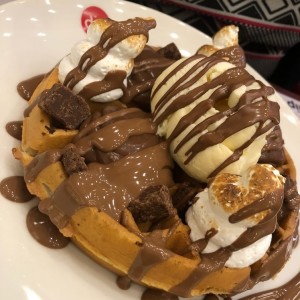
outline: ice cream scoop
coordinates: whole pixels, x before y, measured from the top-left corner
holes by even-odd
[[[266,135],[272,131],[275,125],[279,123],[279,104],[271,100],[274,93],[274,89],[257,80],[242,67],[237,66],[217,57],[211,56],[195,55],[189,58],[183,58],[172,65],[161,74],[156,81],[152,90],[151,108],[154,116],[154,121],[159,125],[157,133],[168,140],[173,157],[181,168],[192,177],[198,180],[207,182],[209,178],[221,172],[225,172],[233,174],[241,174],[251,166],[256,164],[261,154],[262,149],[266,142]]]
[[[116,22],[110,19],[97,19],[89,26],[86,38],[78,43],[72,48],[71,53],[62,59],[59,65],[59,78],[60,82],[72,89],[73,92],[93,101],[102,102],[109,102],[121,98],[127,83],[127,78],[131,73],[133,66],[133,59],[141,53],[148,39],[148,31],[157,25],[154,19],[148,19],[136,18],[120,22]]]
[[[228,247],[232,250],[232,254],[225,264],[227,267],[238,268],[242,268],[250,265],[259,260],[266,252],[270,246],[272,235],[276,225],[276,215],[280,209],[283,201],[284,179],[276,169],[270,165],[265,164],[263,165],[255,165],[249,169],[241,176],[223,173],[216,176],[214,180],[210,183],[208,188],[196,196],[197,201],[190,207],[186,214],[186,220],[191,230],[190,238],[194,241],[205,238],[207,232],[213,229],[216,233],[211,237],[202,253],[210,253],[222,248]]]

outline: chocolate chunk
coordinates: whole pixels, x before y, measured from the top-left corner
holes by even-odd
[[[65,172],[69,175],[86,170],[87,168],[83,157],[81,157],[76,147],[71,145],[65,149],[65,151],[62,156],[61,161],[63,165]]]
[[[90,109],[88,105],[85,100],[81,97],[73,94],[71,90],[67,88],[60,84],[55,84],[52,88],[45,93],[42,93],[38,106],[52,118],[56,126],[60,128],[72,130],[78,128],[81,123],[88,117],[90,116]]]
[[[173,206],[170,194],[168,188],[165,186],[158,185],[160,186],[153,186],[149,187],[142,192],[138,198],[130,202],[128,208],[132,214],[134,218],[137,223],[141,223],[149,221],[153,223],[168,217],[176,215],[176,210]]]
[[[159,49],[157,52],[166,58],[174,60],[178,60],[182,57],[180,52],[176,45],[174,43],[170,43],[164,47]]]
[[[188,182],[185,182],[177,184],[177,188],[175,192],[172,197],[173,199],[173,204],[177,210],[180,217],[184,218],[186,211],[193,202],[194,198],[202,189],[200,186],[197,186],[192,183]]]

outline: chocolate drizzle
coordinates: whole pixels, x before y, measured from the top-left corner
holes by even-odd
[[[0,191],[3,196],[9,200],[20,203],[26,202],[31,200],[34,196],[29,193],[26,186],[23,176],[12,176],[5,178],[1,181],[0,186]]]
[[[180,283],[170,289],[170,292],[184,297],[190,297],[192,291],[196,286],[202,280],[209,274],[223,268],[231,253],[227,248],[223,248],[211,253],[205,254],[201,254],[201,261],[198,266],[194,269],[188,277]]]

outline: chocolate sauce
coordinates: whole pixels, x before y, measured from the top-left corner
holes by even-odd
[[[21,121],[11,121],[13,122],[8,122],[5,127],[8,134],[18,140],[21,140],[22,138],[22,126],[23,122]]]
[[[25,181],[23,176],[12,176],[3,179],[0,184],[0,191],[3,197],[14,202],[16,202],[21,203],[30,201],[34,196],[29,193],[27,189]]]
[[[132,280],[131,282],[131,279],[126,275],[122,276],[118,276],[116,282],[119,288],[123,290],[128,290],[130,288]]]
[[[178,296],[171,294],[167,292],[161,290],[151,289],[149,288],[144,291],[142,295],[141,300],[179,300]]]
[[[229,258],[231,254],[229,250],[225,248],[221,248],[215,252],[201,255],[201,261],[197,267],[191,272],[189,276],[180,283],[172,287],[169,291],[174,294],[179,295],[183,297],[192,297],[191,292],[197,285],[200,282],[209,274],[219,270],[223,268],[226,262]]]
[[[44,214],[39,211],[38,207],[33,207],[28,213],[26,220],[27,227],[30,233],[34,238],[37,241],[41,244],[49,248],[57,249],[64,248],[69,243],[69,239],[63,236],[58,229],[50,220],[48,216]]]
[[[17,90],[20,96],[24,99],[28,101],[31,97],[34,91],[38,85],[43,79],[45,76],[45,74],[41,74],[30,78],[21,82],[17,85]]]
[[[300,296],[300,273],[298,273],[295,277],[285,284],[280,287],[272,289],[241,298],[238,299],[240,300],[275,300],[273,299],[280,300],[298,300]]]
[[[117,111],[92,119],[90,123],[85,124],[73,141],[80,155],[85,156],[92,151],[96,154],[93,160],[89,154],[87,170],[70,175],[58,188],[50,198],[41,202],[40,209],[49,215],[52,221],[60,228],[64,227],[72,215],[81,208],[87,206],[93,206],[105,212],[118,221],[122,212],[128,205],[130,201],[138,197],[141,192],[149,186],[162,184],[168,186],[173,186],[171,169],[172,162],[165,143],[156,136],[156,127],[147,114],[136,108],[130,108]],[[64,150],[50,150],[36,156],[25,169],[25,179],[27,183],[34,181],[38,174],[49,165],[59,161]],[[102,160],[103,155],[112,154],[113,159],[107,162]],[[137,148],[134,144],[133,141],[137,142]]]
[[[240,46],[230,46],[232,47],[227,47],[219,50],[215,52],[215,53],[211,55],[218,58],[222,58],[235,65],[241,67],[245,67],[246,65],[246,59],[245,54],[243,50]]]
[[[133,280],[139,282],[144,276],[147,272],[149,270],[154,266],[158,264],[167,260],[174,255],[174,253],[166,249],[165,245],[169,236],[168,235],[164,236],[165,232],[162,230],[156,230],[151,232],[148,236],[142,236],[142,244],[138,253],[128,272],[128,276]]]

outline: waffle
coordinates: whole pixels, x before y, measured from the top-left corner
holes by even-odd
[[[193,250],[192,243],[189,236],[189,229],[176,214],[161,221],[154,227],[144,224],[137,223],[129,210],[125,209],[122,213],[121,219],[117,221],[109,215],[95,207],[82,207],[72,215],[68,223],[59,229],[64,235],[70,237],[77,246],[101,265],[122,276],[126,275],[139,284],[171,292],[186,297],[209,293],[222,294],[228,294],[252,287],[256,282],[262,279],[259,275],[268,263],[278,257],[278,249],[284,248],[280,253],[284,252],[288,257],[292,249],[293,237],[297,225],[298,213],[297,208],[288,208],[286,203],[283,215],[279,221],[272,244],[268,252],[261,260],[250,267],[240,269],[224,268],[203,274],[201,270],[201,256]],[[37,176],[32,180],[29,166],[42,157],[51,156],[56,150],[51,148],[59,145],[59,149],[64,149],[79,131],[57,130],[54,137],[43,136],[44,138],[40,148],[36,149],[38,153],[33,160],[32,152],[33,146],[39,144],[35,141],[39,138],[37,134],[30,136],[30,147],[25,139],[30,135],[30,131],[33,126],[42,130],[46,124],[43,122],[36,126],[37,120],[31,113],[24,121],[22,148],[15,150],[15,157],[21,160],[25,168],[25,177],[30,192],[36,195],[41,199],[40,207],[43,211],[43,205],[55,192],[62,183],[69,179],[60,160],[55,161],[40,169]],[[287,163],[279,167],[281,173],[295,180],[295,169],[290,158],[286,152]],[[54,70],[40,85],[37,89],[35,95],[41,91],[41,87],[49,87],[49,83],[53,81]],[[150,265],[140,266],[140,260],[148,255],[155,257]],[[169,188],[172,194],[177,188],[176,184]],[[56,142],[48,144],[49,139]],[[164,253],[163,258],[159,253]]]
[[[112,104],[117,108],[110,112],[104,113],[105,104],[88,102],[92,113],[97,111],[101,114],[90,119],[79,128],[71,130],[53,128],[50,117],[37,105],[42,94],[58,82],[58,69],[54,68],[37,87],[29,102],[29,108],[25,114],[21,147],[13,151],[15,158],[20,160],[24,166],[25,178],[29,191],[41,200],[39,206],[40,210],[48,214],[53,222],[66,237],[70,237],[75,244],[98,263],[120,276],[127,276],[133,281],[145,286],[166,291],[184,297],[188,297],[206,294],[233,294],[252,288],[257,282],[269,279],[279,272],[292,252],[298,221],[298,195],[295,185],[295,168],[289,155],[285,151],[285,162],[278,166],[278,170],[287,178],[285,196],[282,208],[278,217],[276,229],[273,234],[271,246],[263,258],[251,266],[237,269],[225,267],[220,263],[226,254],[222,249],[211,255],[203,255],[198,252],[190,238],[190,230],[180,215],[181,207],[175,205],[182,200],[179,195],[183,193],[182,182],[173,182],[171,170],[175,170],[165,142],[156,136],[157,128],[148,115],[136,108],[127,108],[117,100]],[[84,195],[69,182],[74,182],[84,174],[97,170],[96,174],[105,175],[105,184],[112,168],[118,170],[117,178],[110,177],[113,183],[121,178],[126,182],[127,173],[120,171],[126,164],[121,163],[128,158],[137,164],[142,156],[149,163],[150,169],[157,169],[157,178],[149,184],[146,177],[141,188],[133,187],[134,192],[126,204],[120,208],[117,216],[105,204],[102,209],[96,206],[92,198],[86,203],[76,203],[76,207],[64,215],[62,212],[67,205],[70,197],[82,199]],[[148,185],[160,188],[172,198],[174,207],[169,208],[167,214],[157,219],[138,220],[129,206],[133,198],[139,198]],[[124,138],[126,144],[133,136],[144,135],[150,144],[141,143],[139,149],[123,153],[120,145],[115,146],[96,144],[97,152],[92,149],[95,145],[88,144],[88,149],[80,142],[91,139],[96,134],[109,128],[128,120],[123,115],[130,115],[131,122],[129,129],[135,133]],[[65,165],[63,157],[69,150],[81,164],[82,170],[69,170]],[[60,202],[58,195],[65,195]],[[92,157],[87,159],[87,155],[92,153]],[[110,149],[104,151],[101,147]],[[83,164],[82,157],[86,157]],[[90,130],[90,124],[94,124]]]

